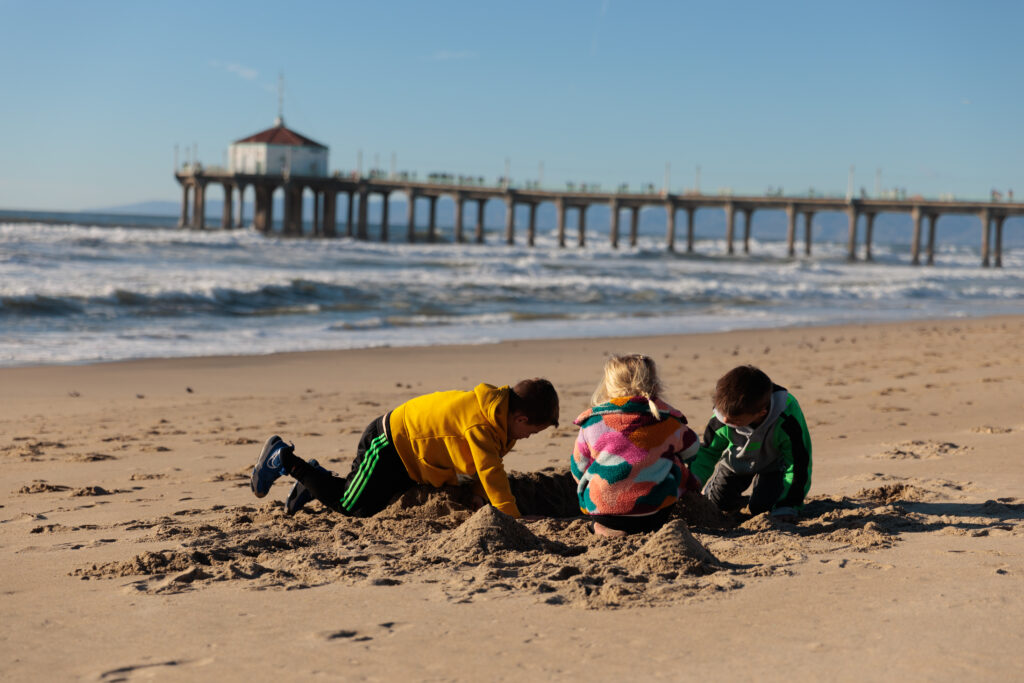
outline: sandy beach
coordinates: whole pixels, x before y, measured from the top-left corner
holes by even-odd
[[[0,558],[0,676],[5,680],[604,680],[1009,680],[1024,671],[1024,466],[1019,439],[1024,429],[1024,317],[748,331],[671,337],[514,342],[492,345],[401,348],[0,369]],[[558,495],[575,435],[572,419],[586,407],[608,353],[643,352],[657,359],[672,402],[702,434],[716,377],[739,363],[754,363],[799,397],[814,441],[814,475],[808,505],[796,525],[758,517],[730,528],[693,498],[683,501],[662,531],[623,539],[597,539]],[[561,426],[522,442],[505,461],[525,510],[567,515],[520,523],[485,508],[474,513],[458,491],[413,491],[372,520],[346,520],[313,504],[292,519],[283,515],[289,483],[281,482],[261,501],[249,491],[248,474],[264,439],[274,432],[295,443],[298,454],[345,474],[366,422],[410,397],[436,390],[509,383],[532,375],[549,378],[561,394]]]

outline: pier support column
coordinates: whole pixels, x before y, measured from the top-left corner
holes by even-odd
[[[786,207],[787,223],[787,253],[790,258],[795,257],[795,241],[796,221],[797,211],[795,205],[789,203]]]
[[[586,231],[586,211],[589,205],[583,204],[578,207],[578,213],[579,217],[578,224],[578,247],[585,247],[586,237],[585,239]]]
[[[390,219],[389,214],[389,191],[385,191],[381,193],[382,201],[382,211],[381,224],[380,241],[386,244],[389,240],[389,223]]]
[[[912,265],[920,265],[920,249],[921,227],[921,221],[922,213],[920,207],[914,206],[911,213],[913,222],[913,228],[911,249]]]
[[[563,199],[559,198],[555,200],[556,208],[557,239],[559,247],[565,247],[565,221],[566,207]]]
[[[866,221],[865,232],[865,261],[873,261],[872,251],[873,229],[874,220],[876,215],[875,213],[867,213],[865,216]]]
[[[193,228],[200,230],[205,229],[205,183],[196,183],[194,191],[193,218]]]
[[[630,207],[631,211],[630,228],[630,247],[637,247],[638,235],[638,224],[639,206]]]
[[[358,190],[358,198],[359,202],[358,206],[357,231],[357,239],[365,241],[368,237],[368,198],[369,194],[367,188],[363,187]]]
[[[303,225],[303,217],[304,209],[303,205],[302,188],[293,186],[286,189],[285,198],[285,220],[284,231],[286,235],[294,237],[302,235]]]
[[[454,241],[459,244],[464,243],[463,226],[464,198],[460,195],[456,195],[455,200],[454,231]]]
[[[536,217],[538,204],[532,201],[529,205],[529,216],[528,227],[527,244],[531,247],[535,246],[536,228]]]
[[[436,210],[437,196],[429,196],[429,211],[428,234],[428,240],[431,244],[437,241]]]
[[[506,205],[505,228],[505,241],[507,245],[513,245],[515,242],[515,202],[513,196],[507,195],[505,201]]]
[[[666,203],[666,250],[672,253],[675,249],[676,227],[676,205],[670,201]]]
[[[181,215],[178,226],[180,228],[184,228],[190,225],[189,219],[190,197],[190,185],[186,183],[182,183],[182,192]]]
[[[272,185],[267,187],[263,187],[258,190],[259,196],[262,196],[262,214],[263,218],[260,230],[263,234],[269,234],[273,233],[274,221],[274,206],[273,197],[275,188]]]
[[[347,197],[346,224],[346,236],[351,238],[355,235],[354,228],[353,216],[354,214],[354,191],[349,191],[346,193]]]
[[[337,193],[335,189],[326,190],[324,197],[324,221],[323,228],[324,236],[328,238],[334,238],[337,234],[337,221],[336,217],[337,209],[336,205],[337,201]]]
[[[475,241],[479,244],[483,244],[485,240],[484,237],[484,217],[486,200],[482,198],[477,200],[477,217],[475,229]]]
[[[983,209],[980,214],[982,231],[981,254],[983,267],[989,267],[990,263],[989,249],[990,233],[990,213],[988,209]]]
[[[746,208],[741,211],[744,215],[744,227],[743,248],[744,254],[749,254],[750,252],[749,244],[751,231],[751,225],[753,209],[751,208]]]
[[[732,255],[734,252],[734,247],[733,243],[734,239],[734,215],[735,211],[732,202],[727,202],[724,207],[726,216],[726,230],[727,254]]]
[[[246,186],[247,185],[241,184],[238,187],[237,210],[235,222],[235,228],[244,228],[244,214],[245,202],[244,198]]]
[[[268,234],[274,232],[275,211],[274,200],[275,187],[269,187],[267,190],[267,197],[266,201],[267,205],[267,219],[266,230]],[[283,215],[284,209],[283,205],[284,193],[282,193],[282,230],[283,228]]]
[[[1002,268],[1002,243],[1003,223],[1006,217],[1005,215],[1000,215],[995,217],[994,222],[995,236],[994,243],[994,266],[998,268]]]
[[[222,213],[221,228],[225,230],[231,229],[233,221],[233,186],[225,182],[223,185],[224,198],[222,208]]]
[[[804,215],[805,217],[805,231],[804,252],[806,256],[810,256],[812,252],[812,232],[813,218],[816,212],[810,211],[806,211]]]
[[[610,221],[610,243],[613,249],[617,249],[619,245],[619,207],[617,199],[614,198],[609,201]]]
[[[323,217],[324,209],[324,194],[321,190],[313,189],[313,214],[310,218],[310,220],[314,238],[324,237],[324,221]]]
[[[856,261],[857,222],[859,217],[858,211],[852,204],[847,208],[848,222],[848,242],[847,261]]]
[[[926,262],[929,266],[934,265],[934,256],[936,232],[936,225],[938,214],[928,214],[929,225],[928,223],[928,237]]]
[[[269,230],[267,219],[267,204],[269,203],[268,196],[270,193],[267,188],[262,187],[258,185],[254,185],[254,201],[253,226],[255,230],[263,234],[267,234]]]
[[[687,220],[687,240],[686,253],[693,253],[694,248],[695,228],[695,215],[696,207],[690,206],[686,206]]]
[[[407,243],[414,243],[416,238],[415,231],[415,205],[417,196],[414,192],[410,191],[407,194]]]

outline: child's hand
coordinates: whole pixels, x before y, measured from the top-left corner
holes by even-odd
[[[473,509],[478,510],[485,505],[485,501],[482,497],[478,495],[474,495],[471,499],[470,503]]]

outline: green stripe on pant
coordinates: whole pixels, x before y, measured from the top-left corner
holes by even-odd
[[[366,486],[379,459],[380,451],[389,444],[385,434],[381,434],[372,441],[370,447],[364,454],[356,475],[350,481],[341,500],[341,505],[346,511],[351,512]]]

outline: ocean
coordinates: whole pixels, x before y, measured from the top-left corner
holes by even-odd
[[[485,245],[399,243],[405,230],[392,229],[394,243],[264,237],[249,230],[194,232],[106,215],[103,220],[70,225],[0,220],[0,366],[87,363],[141,358],[248,354],[387,346],[477,344],[509,340],[680,334],[746,329],[1024,313],[1024,247],[1004,249],[1003,268],[981,268],[977,246],[939,244],[934,267],[910,267],[907,245],[875,244],[875,262],[846,263],[843,241],[818,241],[811,258],[787,259],[784,241],[751,240],[751,256],[727,256],[724,239],[697,239],[695,255],[666,253],[661,234],[642,235],[638,247],[613,250],[599,233],[588,237],[588,246],[559,249],[548,230],[539,235],[537,247],[505,246],[494,232]]]

